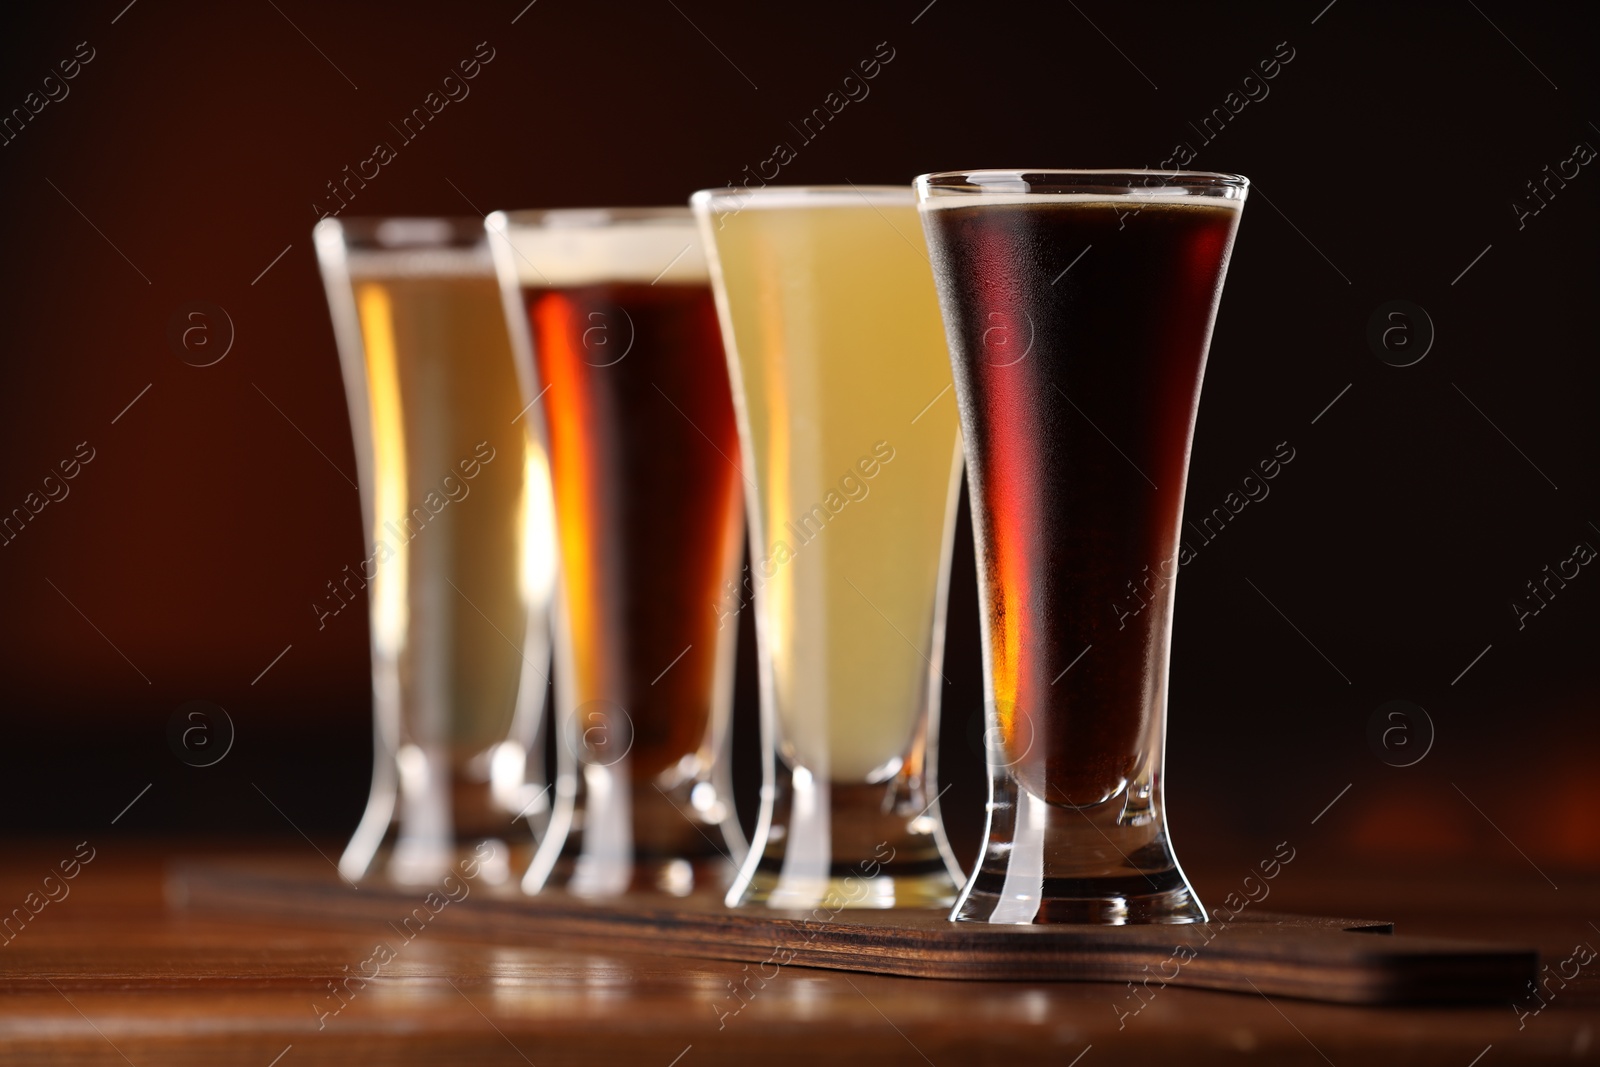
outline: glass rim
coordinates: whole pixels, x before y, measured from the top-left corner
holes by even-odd
[[[741,210],[745,207],[818,206],[839,206],[857,201],[863,206],[873,206],[877,203],[915,204],[916,193],[911,185],[874,184],[870,185],[839,184],[829,185],[766,185],[753,188],[741,187],[725,187],[701,189],[692,194],[689,201],[693,208],[720,211]],[[728,201],[735,202],[733,207],[723,206]]]
[[[1078,169],[1017,169],[995,168],[924,173],[912,181],[919,202],[950,196],[1040,196],[1082,194],[1108,197],[1159,193],[1163,190],[1177,190],[1184,194],[1243,200],[1250,184],[1246,177],[1235,173],[1137,168]]]
[[[555,230],[595,230],[620,225],[654,225],[693,224],[692,212],[685,204],[636,207],[574,207],[504,210],[493,211],[479,224],[502,230],[510,227]]]

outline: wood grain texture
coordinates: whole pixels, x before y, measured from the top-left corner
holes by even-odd
[[[472,931],[469,911],[448,906],[371,981],[333,1000],[329,984],[346,982],[400,918],[313,919],[257,910],[196,911],[169,907],[164,886],[173,852],[196,853],[197,842],[99,841],[100,855],[72,883],[71,898],[48,905],[0,950],[0,1064],[217,1065],[296,1067],[436,1064],[665,1067],[813,1065],[824,1063],[1086,1067],[1138,1063],[1310,1065],[1400,1064],[1454,1067],[1586,1062],[1600,1049],[1600,963],[1561,987],[1537,1014],[1519,1019],[1511,1000],[1480,1005],[1356,1006],[1186,988],[1107,982],[928,980],[797,966],[771,966],[638,950],[601,939],[568,944]],[[1512,854],[1503,866],[1486,859],[1465,869],[1426,864],[1354,867],[1334,854],[1309,851],[1288,877],[1277,879],[1269,903],[1280,911],[1393,915],[1402,931],[1536,944],[1547,962],[1563,960],[1576,942],[1600,943],[1600,880],[1558,871],[1559,893]],[[0,842],[0,906],[18,905],[73,844]],[[1190,873],[1217,900],[1247,865],[1206,856]],[[275,866],[323,861],[299,839],[263,855]]]
[[[810,913],[727,909],[717,898],[642,895],[600,904],[557,893],[526,898],[512,886],[475,886],[456,880],[458,900],[432,897],[440,914],[449,909],[453,935],[513,944],[569,946],[729,960],[757,965],[760,973],[794,965],[931,979],[1139,983],[1147,988],[1167,985],[1358,1004],[1507,1002],[1534,977],[1538,964],[1533,948],[1394,935],[1390,923],[1246,912],[1233,922],[1168,926],[1003,926],[947,922],[942,911],[819,910]],[[430,924],[429,888],[370,883],[354,889],[317,863],[214,858],[176,863],[169,877],[169,896],[181,906],[202,913],[241,913],[299,918],[386,921],[394,943],[404,944]]]

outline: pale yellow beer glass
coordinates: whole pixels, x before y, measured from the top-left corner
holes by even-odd
[[[364,597],[369,605],[375,722],[374,774],[367,809],[340,862],[340,872],[352,881],[367,874],[381,854],[386,875],[400,883],[434,883],[486,839],[499,845],[482,868],[488,880],[504,880],[526,857],[549,809],[539,730],[550,660],[548,618],[554,566],[547,463],[543,449],[522,416],[518,376],[493,264],[480,219],[325,219],[313,232],[336,335],[351,418],[364,522],[364,556],[335,578],[329,605]]]
[[[789,908],[935,906],[953,901],[959,876],[940,823],[934,775],[948,565],[959,482],[959,438],[943,331],[915,204],[910,188],[789,188],[701,191],[691,199],[708,251],[734,391],[745,469],[755,485],[748,509],[753,563],[745,588],[754,596],[760,657],[765,786],[754,844],[728,902]]]

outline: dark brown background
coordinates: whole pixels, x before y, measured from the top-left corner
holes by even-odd
[[[550,0],[497,3],[317,5],[295,0],[227,5],[117,0],[3,15],[0,108],[14,107],[85,40],[95,59],[1,153],[0,511],[10,511],[82,440],[97,457],[0,555],[0,830],[72,837],[150,831],[345,836],[360,813],[369,761],[365,615],[347,611],[319,632],[310,602],[362,548],[349,428],[309,233],[325,183],[359,160],[481,40],[496,50],[464,101],[452,104],[361,193],[349,213],[460,214],[502,207],[680,202],[694,189],[736,180],[783,139],[799,146],[784,183],[903,182],[922,171],[973,166],[1153,166],[1283,41],[1296,56],[1194,161],[1255,180],[1213,345],[1189,488],[1191,508],[1211,508],[1281,440],[1297,458],[1183,574],[1172,681],[1169,792],[1180,850],[1309,840],[1380,869],[1391,858],[1522,852],[1546,872],[1600,863],[1594,664],[1599,577],[1587,569],[1519,633],[1510,605],[1526,581],[1600,535],[1595,497],[1595,166],[1588,166],[1519,231],[1511,205],[1528,179],[1599,139],[1590,23],[1565,4],[1459,3],[1418,10],[1344,0],[1203,12],[1194,5],[974,5],[957,0],[771,7],[689,0],[617,5]],[[981,702],[970,540],[958,547],[945,701],[946,809],[969,856],[983,800],[976,724]],[[167,719],[192,698],[221,704],[238,727],[233,751],[212,768],[187,767],[167,748]],[[1423,305],[1438,332],[1429,356],[1408,369],[1380,363],[1364,337],[1373,310],[1395,298]],[[225,307],[238,336],[226,360],[205,369],[184,364],[167,343],[168,322],[191,299]],[[1397,698],[1425,707],[1437,736],[1415,767],[1387,767],[1367,738],[1373,710]],[[811,145],[790,128],[884,40],[896,57]],[[750,752],[754,707],[749,654],[741,661],[740,745]],[[151,789],[112,830],[108,823],[149,782]]]

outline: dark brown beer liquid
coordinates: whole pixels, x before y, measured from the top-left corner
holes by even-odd
[[[546,425],[577,714],[574,730],[587,758],[611,765],[628,754],[632,778],[641,788],[704,744],[717,684],[718,604],[740,533],[739,445],[721,336],[709,285],[620,283],[524,290]]]
[[[1238,217],[1233,207],[1201,203],[1153,203],[1151,197],[1072,201],[1038,197],[1035,202],[937,208],[925,217],[952,353],[967,454],[985,618],[985,653],[1007,766],[1024,789],[1054,804],[1091,805],[1113,798],[1160,752],[1177,540],[1192,432],[1210,330]]]

